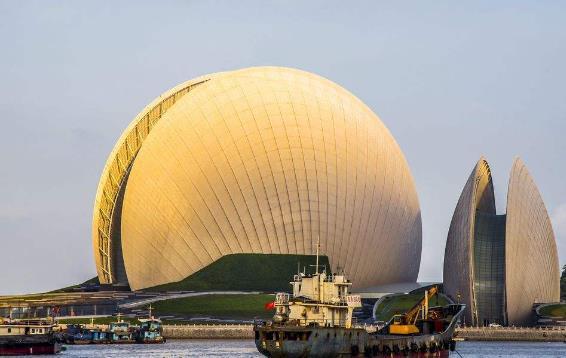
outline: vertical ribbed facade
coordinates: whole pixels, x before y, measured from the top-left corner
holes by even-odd
[[[560,272],[556,242],[550,219],[539,191],[525,165],[518,157],[513,164],[509,181],[507,200],[506,251],[506,294],[508,318],[509,324],[518,325],[531,323],[533,303],[559,302],[560,298]]]
[[[211,75],[180,97],[160,116],[130,162],[120,214],[120,234],[109,238],[120,241],[128,281],[133,290],[181,280],[225,255],[239,253],[313,254],[319,236],[323,255],[327,255],[334,269],[344,268],[357,287],[401,281],[415,281],[418,274],[421,248],[421,216],[414,183],[405,158],[391,134],[375,114],[358,99],[339,86],[318,76],[296,70],[270,67],[248,69]],[[98,231],[94,235],[95,248],[100,247]],[[403,271],[397,264],[403,261]]]
[[[496,215],[492,181],[488,163],[482,158],[476,165],[463,190],[454,213],[448,235],[444,263],[444,289],[447,294],[468,306],[465,314],[466,324],[487,325],[491,323],[504,323],[516,325],[529,324],[532,317],[532,307],[534,303],[559,301],[559,271],[556,244],[549,217],[539,192],[520,158],[515,160],[510,177],[507,201],[507,213],[503,215]]]
[[[476,212],[480,211],[487,214],[496,215],[493,184],[489,165],[485,159],[481,158],[472,171],[466,183],[458,201],[450,226],[445,250],[443,278],[445,293],[452,297],[455,301],[466,304],[467,308],[464,316],[467,324],[473,321],[472,315],[476,310],[473,293],[474,249],[474,236]]]

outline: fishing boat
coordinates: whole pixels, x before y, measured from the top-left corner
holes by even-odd
[[[109,333],[104,329],[99,328],[95,326],[91,322],[91,328],[87,327],[81,324],[75,324],[67,325],[66,329],[66,333],[64,336],[68,344],[84,345],[85,344],[105,344],[110,343],[109,337]]]
[[[122,344],[135,343],[134,337],[134,332],[135,328],[131,327],[130,323],[125,321],[121,319],[121,315],[118,314],[116,322],[111,322],[108,329],[109,335],[110,343],[117,344]]]
[[[136,330],[134,338],[136,343],[150,344],[159,343],[165,343],[165,339],[162,334],[163,332],[162,324],[161,320],[152,317],[145,319],[139,319],[140,325],[138,329]]]
[[[159,343],[165,343],[165,339],[163,336],[163,330],[162,321],[152,316],[152,307],[150,304],[149,309],[149,314],[147,319],[139,319],[140,325],[136,330],[134,336],[136,343],[150,344]]]
[[[148,318],[140,319],[140,326],[134,326],[129,323],[122,320],[119,313],[116,322],[111,322],[107,327],[103,327],[95,325],[92,319],[90,326],[78,324],[74,325],[67,325],[66,330],[65,339],[68,344],[132,344],[137,343],[144,344],[165,343],[166,339],[163,336],[163,326],[161,320],[151,316],[151,305]]]

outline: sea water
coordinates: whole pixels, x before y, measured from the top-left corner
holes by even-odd
[[[142,345],[87,345],[67,346],[67,350],[60,355],[60,357],[95,357],[99,358],[108,357],[262,357],[257,351],[253,341],[249,340],[171,340],[164,344]],[[456,352],[451,352],[451,357],[463,357],[467,358],[484,357],[512,357],[516,358],[529,357],[566,357],[566,343],[496,342],[458,342]]]

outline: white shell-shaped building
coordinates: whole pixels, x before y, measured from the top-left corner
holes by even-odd
[[[494,192],[490,168],[486,160],[481,157],[465,185],[453,215],[446,244],[444,264],[444,291],[456,301],[467,304],[466,324],[485,325],[492,323],[519,325],[532,323],[533,304],[559,301],[559,264],[556,244],[549,217],[540,194],[524,163],[518,158],[513,162],[509,183],[506,214],[496,215]]]
[[[421,215],[413,178],[402,152],[392,135],[377,116],[357,98],[336,84],[313,74],[288,68],[260,67],[208,75],[185,83],[162,95],[142,111],[125,131],[112,152],[100,180],[94,211],[93,228],[93,244],[99,279],[104,284],[128,283],[134,290],[182,280],[226,255],[241,253],[290,254],[314,254],[319,237],[321,253],[328,256],[333,269],[344,269],[358,288],[393,282],[415,281],[419,271],[421,248]]]

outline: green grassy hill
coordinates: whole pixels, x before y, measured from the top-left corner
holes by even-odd
[[[273,316],[273,311],[268,311],[264,309],[265,304],[274,300],[274,295],[264,294],[252,294],[248,295],[211,295],[173,299],[164,301],[160,301],[153,304],[156,315],[163,316],[169,315],[196,316],[236,319],[269,318]]]
[[[541,307],[539,311],[541,315],[551,317],[562,317],[562,318],[566,317],[566,304],[562,304],[558,303],[558,304]]]
[[[171,299],[152,303],[153,313],[156,317],[167,316],[174,316],[178,318],[173,318],[164,319],[164,323],[168,324],[179,323],[178,319],[180,317],[189,318],[202,317],[203,321],[209,318],[231,320],[250,320],[255,318],[264,319],[272,318],[274,310],[265,310],[265,304],[274,300],[274,295],[270,294],[236,294],[232,295],[218,294],[209,295]],[[92,321],[89,318],[67,318],[69,319],[59,320],[59,323],[68,324],[88,324]],[[116,321],[117,317],[98,317],[93,320],[94,324],[108,324]],[[136,318],[122,317],[122,319],[133,324],[140,324]],[[142,309],[146,310],[147,306]]]
[[[96,276],[82,283],[66,287],[52,291],[46,293],[55,293],[72,292],[74,288],[75,289],[83,286],[94,285],[98,285],[100,284],[98,276]]]
[[[289,283],[297,272],[298,263],[302,271],[303,267],[307,267],[307,272],[312,272],[313,268],[309,266],[316,263],[316,256],[312,255],[251,254],[234,254],[225,256],[213,263],[183,280],[146,289],[145,291],[161,292],[168,291],[222,291],[226,290],[273,292],[281,291],[289,292],[291,288]],[[320,264],[330,268],[327,256],[319,256]]]

